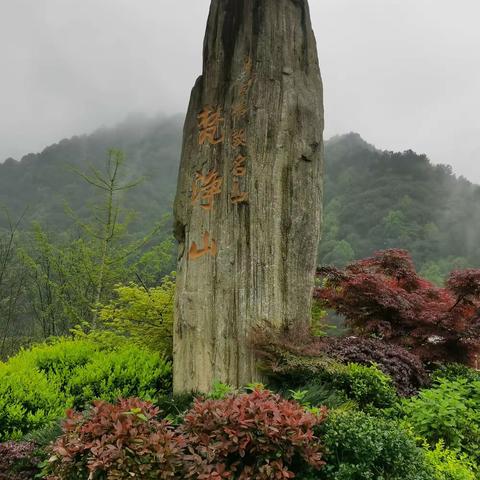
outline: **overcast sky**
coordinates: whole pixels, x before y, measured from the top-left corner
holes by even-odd
[[[185,112],[191,87],[200,71],[202,42],[210,0],[0,0],[0,160],[42,150],[45,146],[76,134],[87,133],[103,125],[114,125],[132,112],[173,113]],[[428,155],[434,163],[450,163],[458,173],[480,184],[480,0],[310,0],[313,24],[317,36],[322,73],[325,86],[326,136],[355,131],[379,148],[391,150],[411,149]]]

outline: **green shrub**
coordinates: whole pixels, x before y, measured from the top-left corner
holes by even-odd
[[[56,390],[64,391],[71,377],[74,370],[89,363],[95,354],[104,350],[103,348],[95,342],[86,338],[73,340],[71,339],[61,338],[49,343],[39,344],[27,350],[24,350],[15,356],[9,359],[6,365],[13,372],[36,371],[49,381],[56,383]]]
[[[171,383],[170,377],[171,371],[171,365],[160,357],[134,345],[128,345],[116,351],[109,352],[107,356],[102,353],[96,353],[87,364],[76,368],[66,388],[67,392],[73,399],[74,408],[80,408],[94,399],[100,399],[112,402],[119,398],[124,398],[136,396],[145,400],[154,400],[158,394],[166,393],[170,389]]]
[[[105,325],[123,335],[127,335],[137,344],[148,347],[155,351],[163,352],[170,357],[172,353],[173,331],[173,318],[175,283],[172,278],[166,277],[160,286],[148,289],[132,284],[125,286],[117,286],[114,290],[118,297],[100,309],[99,316]]]
[[[469,367],[468,366],[456,363],[449,363],[440,366],[435,370],[432,376],[434,381],[438,381],[444,379],[453,381],[461,379],[466,379],[470,381],[480,381],[480,372]]]
[[[368,366],[351,363],[346,365],[338,363],[327,358],[317,357],[304,357],[283,353],[283,359],[286,363],[280,366],[274,377],[270,377],[275,388],[282,392],[287,392],[292,389],[305,390],[319,389],[332,402],[329,406],[335,407],[342,403],[344,397],[357,403],[358,407],[362,409],[381,408],[391,407],[398,399],[395,387],[390,377],[384,373],[375,365]]]
[[[43,344],[21,352],[6,363],[0,363],[0,440],[17,439],[23,435],[47,426],[63,415],[66,409],[71,407],[82,408],[95,399],[114,400],[118,397],[135,396],[147,399],[156,398],[157,394],[164,394],[169,391],[171,384],[171,364],[157,354],[116,337],[101,336],[102,340],[87,336],[77,339],[60,338],[49,344]]]
[[[299,390],[305,390],[309,392],[307,396],[309,402],[315,405],[321,404],[323,399],[326,406],[335,407],[352,400],[359,408],[370,411],[375,408],[379,409],[391,407],[397,400],[396,390],[390,377],[383,373],[375,366],[365,366],[352,363],[347,365],[332,363],[317,371],[308,384],[301,386]]]
[[[61,390],[59,382],[49,378],[41,372],[28,366],[22,369],[12,368],[8,365],[0,364],[0,441],[12,439],[17,440],[21,438],[24,433],[40,428],[64,414],[64,409],[72,404]]]
[[[475,465],[470,461],[466,455],[459,455],[453,451],[445,448],[444,443],[440,440],[432,451],[426,447],[425,454],[427,463],[434,470],[432,480],[475,480],[476,478],[474,471]]]
[[[331,480],[432,480],[431,469],[427,466],[422,449],[418,448],[413,436],[400,427],[399,423],[370,416],[364,412],[332,412],[320,430],[320,436],[327,448],[326,465],[317,478]]]
[[[480,381],[471,381],[461,378],[456,381],[441,379],[430,389],[422,390],[417,397],[404,401],[402,407],[405,418],[412,426],[416,432],[427,440],[431,445],[435,445],[438,441],[443,440],[448,448],[457,449],[467,454],[478,463],[480,458]]]
[[[334,389],[329,385],[319,382],[314,383],[310,383],[298,390],[290,390],[287,396],[300,403],[307,408],[325,406],[328,408],[336,408],[357,407],[356,403],[349,400],[345,393]]]
[[[348,398],[355,401],[360,408],[372,407],[379,408],[386,408],[392,406],[397,399],[396,390],[390,377],[383,373],[375,366],[366,366],[352,363],[347,365],[339,365],[326,372],[322,377],[326,379],[335,389],[345,392]]]

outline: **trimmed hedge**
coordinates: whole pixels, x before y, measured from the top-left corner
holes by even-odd
[[[159,355],[140,347],[117,339],[115,342],[101,342],[87,337],[79,339],[61,338],[50,344],[43,344],[21,352],[6,363],[0,363],[0,441],[20,438],[25,434],[44,427],[62,416],[67,408],[82,408],[93,400],[98,399],[113,401],[120,397],[136,396],[145,399],[154,399],[158,394],[169,392],[171,385],[171,364]]]

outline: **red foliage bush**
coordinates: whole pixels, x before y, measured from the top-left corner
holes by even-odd
[[[304,385],[330,368],[333,362],[344,364],[354,363],[369,366],[373,363],[384,373],[391,377],[398,394],[402,396],[410,396],[417,393],[420,388],[426,386],[429,382],[429,376],[419,357],[411,353],[401,346],[389,344],[378,339],[366,337],[320,337],[312,335],[308,329],[297,329],[293,331],[279,332],[271,328],[256,331],[251,340],[261,367],[266,375],[271,379],[281,384],[286,384],[291,388]]]
[[[140,478],[145,479],[171,479],[182,469],[183,450],[185,446],[184,438],[175,431],[168,422],[156,420],[159,410],[148,403],[137,399],[120,400],[114,405],[104,402],[96,402],[92,410],[85,415],[69,411],[63,427],[64,433],[55,443],[52,448],[54,456],[52,466],[53,474],[46,478],[51,480],[58,479],[67,480],[93,478],[122,479]]]
[[[307,412],[295,402],[285,400],[269,391],[255,391],[250,394],[245,394],[221,400],[196,401],[193,408],[186,414],[183,430],[190,453],[188,459],[190,463],[187,469],[187,477],[201,480],[226,478],[243,480],[252,479],[259,480],[295,478],[294,469],[297,473],[308,466],[319,470],[323,465],[321,445],[312,430],[323,421],[327,412],[323,410],[318,416]]]
[[[8,442],[6,443],[0,444],[0,480],[29,480],[36,477],[35,476],[38,471],[37,465],[39,460],[35,455],[35,444],[28,442]]]
[[[388,342],[403,346],[410,349],[426,361],[446,360],[475,365],[480,353],[480,270],[470,270],[452,273],[445,288],[439,288],[417,275],[411,257],[405,250],[388,250],[376,253],[373,257],[352,263],[343,270],[332,267],[324,267],[319,270],[319,275],[325,279],[323,286],[316,289],[315,297],[323,301],[326,306],[345,316],[347,322],[354,332],[361,335],[375,334]]]
[[[416,394],[420,389],[428,384],[428,374],[419,358],[400,346],[388,344],[378,339],[362,337],[347,337],[343,338],[327,337],[318,340],[318,347],[319,351],[344,364],[353,363],[364,365],[376,364],[380,370],[391,377],[396,387],[398,394],[402,396],[410,396]]]

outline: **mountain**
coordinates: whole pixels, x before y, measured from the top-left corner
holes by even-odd
[[[378,150],[361,139],[358,134],[353,133],[331,139],[326,145],[327,171],[325,190],[325,219],[324,236],[320,250],[320,260],[324,263],[344,263],[354,258],[369,256],[376,250],[388,248],[405,248],[411,252],[417,265],[425,275],[437,280],[452,268],[480,265],[480,187],[471,183],[464,178],[455,176],[449,166],[432,164],[425,155],[419,155],[412,151],[397,153]]]
[[[148,230],[147,224],[152,224],[160,220],[163,214],[170,212],[175,192],[181,140],[181,127],[183,119],[181,115],[173,117],[161,117],[150,119],[140,116],[131,117],[114,128],[102,128],[90,135],[77,136],[50,146],[38,154],[30,154],[17,161],[9,159],[0,165],[0,205],[7,208],[12,218],[17,219],[25,212],[23,226],[28,225],[32,221],[37,221],[52,229],[65,229],[74,222],[65,212],[66,203],[81,218],[90,215],[89,206],[94,199],[97,190],[82,180],[78,173],[88,171],[89,167],[104,168],[109,148],[118,148],[125,152],[126,159],[124,168],[126,177],[132,180],[143,179],[137,187],[125,193],[124,203],[139,214],[136,221],[139,228]]]
[[[420,271],[437,282],[453,267],[480,266],[480,187],[454,175],[450,166],[432,164],[426,156],[410,151],[399,153],[378,150],[354,133],[335,137],[326,142],[325,224],[318,262],[342,265],[353,259],[371,255],[375,250],[389,248],[405,248],[411,251]],[[114,128],[103,128],[90,135],[77,136],[46,148],[42,153],[26,155],[20,162],[10,159],[0,165],[0,204],[6,207],[13,218],[19,218],[25,210],[24,226],[35,220],[54,230],[67,229],[74,222],[65,212],[65,202],[81,217],[89,215],[89,206],[95,195],[94,188],[82,181],[75,170],[85,171],[90,163],[100,169],[110,148],[120,148],[126,152],[126,170],[131,178],[145,178],[139,186],[125,193],[125,203],[138,214],[135,226],[139,231],[145,231],[171,209],[176,187],[176,179],[180,154],[182,116],[150,118],[137,116],[128,119]]]

